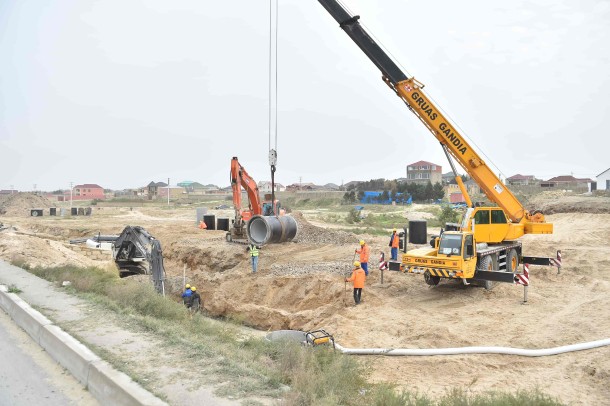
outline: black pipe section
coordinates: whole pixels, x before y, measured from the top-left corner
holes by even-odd
[[[263,245],[273,243],[280,243],[290,241],[296,236],[298,229],[296,221],[292,216],[267,216],[255,215],[247,222],[246,229],[249,241],[256,245]]]
[[[394,62],[370,36],[358,22],[359,16],[352,16],[335,0],[319,0],[319,2],[333,17],[347,34],[360,48],[391,82],[395,84],[408,78]]]

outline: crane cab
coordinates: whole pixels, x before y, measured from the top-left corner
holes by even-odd
[[[488,243],[493,244],[508,240],[514,240],[524,235],[524,227],[522,223],[513,223],[509,221],[504,211],[498,207],[475,207],[467,209],[464,215],[461,226],[461,230],[467,230],[474,231],[474,239],[476,243]]]

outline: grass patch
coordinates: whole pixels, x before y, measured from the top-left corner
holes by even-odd
[[[341,206],[342,200],[342,196],[333,196],[329,197],[317,197],[313,198],[299,197],[287,197],[282,199],[282,206],[289,208],[292,210],[310,209],[338,207]]]
[[[8,293],[13,293],[17,294],[22,293],[22,290],[17,287],[16,285],[12,284],[7,287]]]
[[[159,296],[150,285],[127,279],[120,279],[116,271],[93,268],[60,267],[56,268],[31,268],[30,272],[59,285],[66,280],[72,281],[68,289],[108,311],[118,320],[131,330],[147,332],[162,342],[163,351],[178,360],[189,359],[189,367],[183,376],[192,386],[216,384],[216,395],[241,398],[254,397],[282,399],[281,404],[288,406],[313,405],[390,405],[505,405],[509,406],[525,404],[556,405],[561,404],[540,392],[495,393],[472,395],[455,390],[436,400],[414,393],[397,391],[395,386],[387,384],[373,384],[369,382],[367,359],[344,355],[326,347],[303,347],[298,343],[286,341],[271,342],[255,337],[244,337],[237,318],[226,324],[197,314],[191,319],[177,297],[173,300]],[[157,377],[138,371],[137,366],[102,348],[94,347],[95,352],[153,392]],[[246,404],[258,404],[248,400]]]

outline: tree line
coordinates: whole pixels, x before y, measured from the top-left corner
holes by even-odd
[[[377,191],[382,193],[377,198],[378,202],[390,200],[394,201],[406,201],[410,195],[414,202],[428,202],[432,200],[442,199],[445,195],[442,184],[437,182],[433,185],[429,180],[426,184],[401,182],[395,180],[374,179],[362,182],[356,184],[350,185],[342,198],[346,203],[351,204],[362,200],[365,191]]]

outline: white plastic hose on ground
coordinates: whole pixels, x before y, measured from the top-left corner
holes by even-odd
[[[358,355],[376,355],[399,356],[423,356],[446,355],[475,354],[501,354],[534,357],[556,355],[564,353],[585,350],[610,345],[610,338],[595,341],[544,349],[526,349],[506,347],[460,347],[454,348],[420,349],[366,348],[345,348],[335,343],[335,348],[345,354]]]

